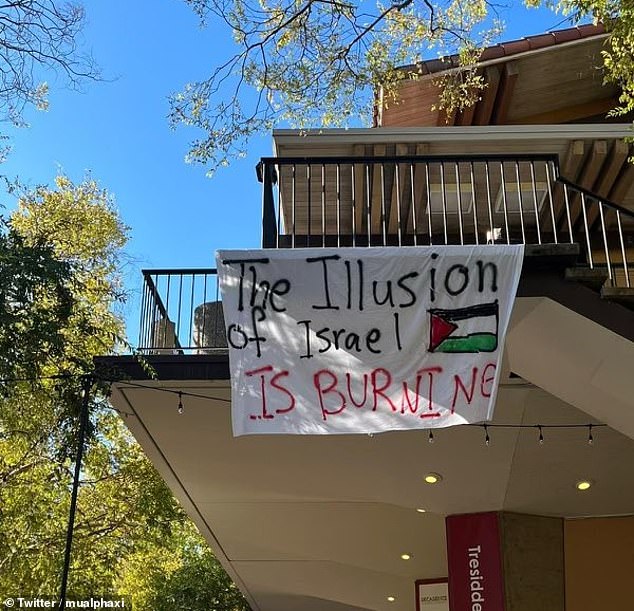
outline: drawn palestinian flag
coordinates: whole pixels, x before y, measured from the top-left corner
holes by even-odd
[[[430,309],[430,335],[428,351],[436,353],[467,353],[492,352],[496,350],[498,345],[498,321],[499,309],[497,300],[493,302],[455,309]]]

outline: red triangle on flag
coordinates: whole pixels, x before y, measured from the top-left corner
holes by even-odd
[[[458,325],[448,321],[436,314],[430,314],[430,340],[429,351],[433,351],[448,337],[458,328]]]

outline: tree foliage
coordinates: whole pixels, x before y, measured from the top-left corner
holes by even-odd
[[[243,596],[229,577],[202,538],[190,522],[176,526],[173,542],[171,546],[154,546],[139,553],[129,556],[122,565],[118,584],[120,593],[134,593],[135,608],[139,611],[172,611],[176,609],[184,611],[246,611],[250,608]]]
[[[499,5],[487,0],[396,0],[391,3],[347,0],[185,0],[198,14],[204,23],[211,19],[230,28],[237,47],[236,53],[215,67],[208,78],[187,84],[183,90],[172,97],[170,118],[173,125],[185,124],[202,130],[203,136],[192,143],[187,159],[207,165],[211,171],[244,153],[248,138],[255,133],[269,130],[278,122],[285,121],[296,127],[341,126],[371,114],[374,93],[381,90],[386,100],[394,95],[399,81],[404,78],[416,78],[418,64],[431,54],[458,56],[460,66],[467,67],[476,62],[482,49],[498,36],[501,30],[497,12]],[[634,109],[634,14],[631,0],[524,0],[528,6],[545,5],[569,15],[572,22],[588,17],[605,22],[612,33],[605,50],[606,77],[623,87],[622,110]],[[484,85],[475,72],[467,69],[445,82],[440,105],[449,110],[475,103]]]
[[[78,51],[78,38],[84,23],[85,13],[82,5],[51,0],[10,0],[0,5],[0,60],[4,68],[0,71],[0,114],[14,121],[19,121],[23,109],[26,104],[32,104],[39,108],[47,108],[48,83],[40,80],[38,72],[42,67],[60,73],[73,85],[77,85],[87,78],[94,78],[97,74],[95,66],[90,56]]]
[[[78,86],[87,79],[94,79],[99,75],[92,58],[81,50],[78,43],[85,18],[85,11],[80,4],[50,0],[7,0],[0,4],[0,118],[20,123],[25,105],[33,105],[41,109],[47,107],[48,84],[43,79],[47,71],[61,75],[69,85]]]
[[[576,0],[574,5],[582,15],[592,15],[594,19],[605,24],[610,32],[610,38],[602,53],[606,71],[606,80],[615,84],[621,89],[618,107],[614,110],[614,114],[624,115],[634,111],[634,2],[630,0],[601,0],[597,1],[581,0]]]
[[[114,351],[123,336],[123,323],[116,310],[123,297],[120,272],[127,229],[118,217],[109,194],[90,179],[77,184],[60,176],[54,189],[43,187],[22,193],[18,207],[3,224],[0,234],[0,504],[0,590],[8,595],[54,595],[58,594],[64,556],[78,418],[84,375],[92,371],[93,357]],[[235,604],[217,610],[242,611],[248,608],[122,422],[106,402],[107,384],[96,382],[91,389],[89,433],[81,472],[69,586],[69,597],[129,594],[137,609],[155,611],[158,598],[179,601],[178,608],[206,611],[214,609],[191,588],[191,582],[218,593],[218,601],[233,600]]]

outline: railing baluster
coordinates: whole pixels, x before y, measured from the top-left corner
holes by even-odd
[[[148,288],[145,274],[143,274],[143,282],[141,296],[139,326],[139,331],[137,348],[141,349],[145,347],[146,343],[145,341],[146,323],[145,316],[146,318],[146,311],[148,304]]]
[[[308,230],[308,242],[306,246],[311,246],[312,226],[312,205],[311,198],[312,200],[311,185],[311,166],[308,162],[306,168],[307,192],[307,207]]]
[[[493,212],[491,192],[490,169],[488,160],[485,164],[486,188],[489,223],[490,238],[492,243],[495,243],[495,230],[493,220]]]
[[[341,229],[341,204],[340,181],[340,164],[336,164],[336,210],[337,242],[337,246],[340,247]]]
[[[536,183],[535,170],[534,165],[534,161],[531,160],[529,166],[530,164],[530,170],[533,200],[535,218],[536,230],[537,234],[538,244],[542,244],[540,223],[539,212],[539,207],[537,198]]]
[[[546,179],[550,210],[553,233],[553,239],[555,244],[559,243],[558,242],[557,229],[557,221],[555,217],[554,206],[554,201],[552,191],[551,179],[550,172],[550,162],[546,162],[545,165]]]
[[[381,219],[382,241],[382,245],[385,246],[387,245],[387,237],[386,216],[386,212],[385,191],[386,187],[385,182],[385,164],[381,163],[380,167],[381,189],[380,199],[381,203]]]
[[[276,183],[277,191],[277,204],[276,208],[277,212],[277,229],[275,239],[275,247],[279,249],[279,243],[280,237],[282,230],[281,219],[282,221],[282,203],[281,180],[281,168],[274,166],[277,177]],[[275,201],[274,206],[275,208]]]
[[[206,338],[205,331],[207,319],[206,313],[207,295],[207,280],[208,276],[206,272],[204,275],[203,292],[203,313],[202,334],[202,338],[203,348],[206,342],[205,339]]]
[[[367,161],[365,165],[366,170],[365,174],[366,180],[366,212],[367,220],[366,218],[367,226],[367,238],[368,242],[366,246],[371,247],[371,208],[370,169],[370,165]],[[373,174],[374,172],[374,166],[373,168]]]
[[[325,164],[321,163],[321,223],[322,243],[322,247],[326,247],[326,195],[325,172]]]
[[[582,212],[584,227],[584,231],[586,238],[587,254],[588,258],[589,266],[592,270],[594,268],[592,251],[591,247],[590,236],[588,225],[587,216],[585,194],[581,192],[581,204]]]
[[[606,227],[604,215],[603,204],[600,200],[594,200],[595,204],[599,206],[599,210],[601,229],[608,273],[608,277],[612,286],[615,284],[611,266],[607,232]]]
[[[158,313],[160,312],[158,304],[160,298],[159,296],[157,284],[158,279],[157,279],[156,275],[152,284],[152,303],[151,301],[152,308],[149,314],[150,318],[149,331],[149,343],[146,345],[154,347],[160,342],[160,338],[158,324]]]
[[[181,325],[181,312],[182,298],[183,276],[182,272],[179,276],[179,292],[178,297],[177,316],[177,320],[175,329],[175,333],[176,337],[180,337]]]
[[[442,206],[443,224],[444,240],[444,244],[447,245],[448,243],[447,210],[446,197],[446,191],[444,171],[444,162],[440,161],[441,196]]]
[[[477,208],[477,204],[475,182],[475,174],[474,165],[473,161],[470,161],[470,172],[471,194],[471,202],[473,214],[474,227],[475,243],[477,246],[479,243],[479,230]]]
[[[397,240],[398,246],[402,246],[402,239],[401,216],[401,189],[400,168],[400,164],[396,163],[395,166],[395,173],[396,195],[397,217]]]
[[[503,208],[505,228],[507,244],[510,244],[511,242],[508,218],[507,198],[506,187],[505,175],[504,170],[504,162],[500,162],[501,186],[503,204]]]
[[[165,347],[167,342],[167,328],[169,324],[170,320],[169,315],[170,297],[170,293],[171,275],[167,275],[167,293],[165,306],[166,314],[163,326],[163,347]]]
[[[187,342],[189,346],[189,344],[193,343],[193,334],[194,312],[194,298],[196,278],[198,276],[194,273],[191,279],[190,305],[189,310],[189,329]]]
[[[625,245],[622,227],[620,215],[620,211],[616,210],[617,225],[619,236],[621,251],[623,266],[624,270],[626,287],[631,289],[631,284],[629,274],[629,270]]]
[[[566,209],[566,217],[568,220],[568,234],[570,237],[570,243],[573,244],[575,240],[573,231],[572,230],[572,221],[570,218],[570,198],[568,195],[568,185],[564,183],[562,185],[564,192],[564,205]]]
[[[523,208],[523,202],[519,163],[516,159],[515,163],[515,167],[516,179],[518,195],[518,201],[520,220],[522,240],[522,244],[526,244],[526,237],[524,217]]]
[[[292,224],[291,244],[292,248],[296,248],[296,164],[293,163],[291,171],[292,173],[291,180],[292,182],[291,186]]]
[[[214,345],[217,343],[217,338],[221,337],[224,331],[221,326],[222,326],[224,321],[220,319],[220,315],[222,302],[221,303],[219,292],[219,284],[216,276],[216,280],[214,316],[214,327],[211,344],[215,344],[209,347],[214,348],[218,348],[223,346]]]
[[[418,244],[418,239],[416,203],[415,182],[415,173],[414,162],[410,162],[410,181],[411,199],[412,219],[413,241],[415,246],[419,245]]]
[[[429,240],[429,244],[433,245],[432,233],[433,231],[432,225],[431,204],[430,178],[429,175],[429,165],[426,161],[424,165],[425,169],[425,174],[426,196],[426,207],[428,223]]]
[[[463,224],[462,209],[461,186],[460,178],[459,163],[455,161],[454,165],[455,165],[456,190],[457,196],[457,204],[459,224],[459,230],[460,244],[464,246],[464,237]]]
[[[352,209],[352,243],[353,247],[356,247],[356,239],[357,229],[356,225],[357,211],[357,203],[356,180],[356,168],[354,162],[351,166],[351,187]]]

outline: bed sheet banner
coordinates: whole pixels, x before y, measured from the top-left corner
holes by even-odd
[[[502,348],[522,268],[523,245],[479,245],[471,246],[265,250],[218,250],[217,263],[229,349],[232,389],[233,434],[333,434],[370,433],[399,429],[435,428],[491,420],[499,381]]]

